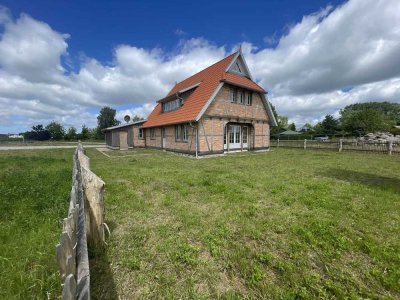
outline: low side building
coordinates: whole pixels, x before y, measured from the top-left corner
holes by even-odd
[[[146,120],[140,120],[142,121],[133,122],[119,125],[107,128],[103,130],[105,137],[106,146],[112,149],[127,150],[134,147],[145,147],[144,133],[144,129],[142,127]]]

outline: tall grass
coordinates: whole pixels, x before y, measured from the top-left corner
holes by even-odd
[[[68,208],[68,200],[71,183],[72,157],[73,149],[63,150],[23,151],[12,152],[4,151],[0,152],[0,299],[56,299],[61,294],[59,277],[56,263],[54,246],[58,241],[62,227],[60,221],[66,216]]]

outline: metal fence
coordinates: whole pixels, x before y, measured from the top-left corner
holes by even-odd
[[[350,141],[341,139],[334,141],[330,141],[302,140],[281,140],[270,140],[271,147],[277,147],[309,149],[323,149],[339,151],[356,151],[376,153],[389,154],[389,155],[396,154],[400,154],[400,143],[392,142],[391,141],[385,142],[359,141]]]
[[[84,153],[83,146],[79,144],[73,156],[73,164],[72,187],[68,213],[68,217],[63,220],[63,230],[61,236],[60,242],[56,247],[56,256],[60,272],[62,287],[62,299],[90,299],[90,277],[88,253],[88,245],[91,247],[96,247],[104,244],[104,217],[103,194],[105,184],[100,178],[90,171],[89,164],[89,159]]]

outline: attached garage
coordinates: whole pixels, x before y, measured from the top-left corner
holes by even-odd
[[[136,147],[144,146],[142,139],[139,135],[140,128],[146,120],[141,121],[133,122],[115,126],[104,129],[103,131],[105,134],[105,141],[108,148],[114,149],[127,150],[131,148]]]

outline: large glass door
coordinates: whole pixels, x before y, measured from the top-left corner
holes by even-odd
[[[229,149],[240,149],[241,147],[241,126],[239,125],[230,125],[229,136]]]

